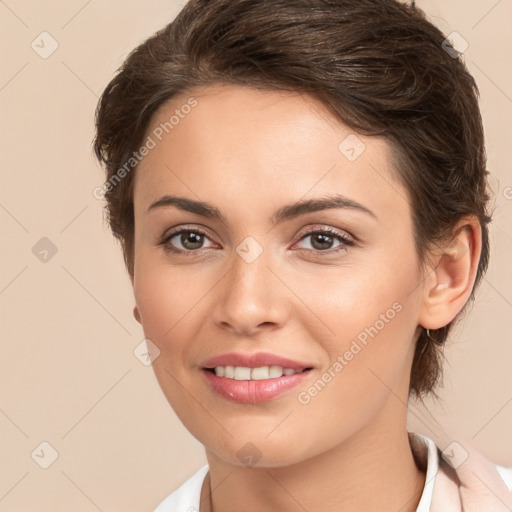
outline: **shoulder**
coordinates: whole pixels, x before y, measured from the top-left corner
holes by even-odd
[[[205,465],[188,479],[177,489],[163,500],[153,512],[198,512],[202,485],[209,469],[209,465]]]

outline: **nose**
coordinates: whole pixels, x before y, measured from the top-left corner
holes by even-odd
[[[215,305],[213,311],[213,321],[220,328],[244,336],[253,336],[263,330],[274,330],[282,327],[288,320],[291,309],[291,293],[275,270],[273,270],[270,255],[265,251],[253,261],[247,260],[237,253],[233,253],[232,266],[215,291]]]

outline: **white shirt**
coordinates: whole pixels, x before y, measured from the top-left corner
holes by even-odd
[[[198,512],[200,500],[201,491],[204,480],[209,470],[209,465],[206,464],[187,480],[176,490],[162,501],[153,512]],[[429,512],[431,504],[435,479],[439,468],[439,460],[441,452],[434,442],[430,439],[422,435],[409,432],[409,438],[415,443],[410,445],[415,452],[414,446],[423,442],[426,446],[426,474],[425,485],[416,512]],[[512,468],[507,468],[496,465],[498,472],[506,484],[508,488],[512,490]]]

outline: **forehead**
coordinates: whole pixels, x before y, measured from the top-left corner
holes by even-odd
[[[373,211],[393,208],[399,217],[408,211],[407,195],[401,184],[395,180],[389,143],[382,138],[361,136],[339,121],[320,103],[311,97],[297,92],[261,90],[234,85],[217,85],[194,90],[189,94],[181,94],[160,107],[149,123],[146,137],[151,137],[155,145],[138,165],[135,175],[134,201],[136,214],[141,215],[150,204],[166,193],[219,203],[221,209],[224,203],[243,205],[255,212],[269,200],[273,203],[337,192],[364,204],[371,203]]]

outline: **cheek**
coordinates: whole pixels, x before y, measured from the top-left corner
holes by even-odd
[[[388,400],[392,392],[401,398],[396,400],[396,407],[401,409],[406,401],[406,387],[404,383],[410,371],[411,355],[411,341],[414,328],[410,324],[408,305],[401,301],[397,301],[385,307],[350,309],[352,315],[343,317],[340,310],[338,321],[334,326],[337,332],[336,338],[323,338],[323,346],[327,353],[329,361],[310,385],[299,390],[295,410],[294,419],[304,426],[311,425],[322,429],[321,443],[315,445],[314,450],[327,449],[341,438],[349,438],[362,429],[379,411]],[[300,441],[300,432],[291,430],[288,434]],[[314,449],[305,445],[305,449]]]
[[[175,332],[179,330],[187,316],[194,313],[193,308],[206,294],[209,288],[208,282],[198,276],[198,270],[188,270],[183,267],[170,267],[155,260],[151,261],[140,260],[135,272],[136,277],[134,285],[134,292],[136,303],[141,315],[145,333],[149,337],[154,336],[163,346],[166,340],[171,338],[178,339]]]
[[[160,350],[160,355],[151,363],[154,373],[167,401],[189,431],[193,432],[198,418],[202,418],[198,423],[203,423],[209,419],[204,417],[204,410],[193,400],[191,401],[189,392],[194,393],[193,387],[195,375],[191,374],[191,362],[196,360],[191,352],[194,344],[190,343],[202,323],[195,318],[200,299],[207,291],[206,287],[203,292],[193,278],[192,273],[168,266],[160,262],[140,257],[135,272],[134,293],[137,305],[141,315],[145,337],[150,339]]]
[[[367,327],[374,324],[383,315],[394,317],[395,310],[393,304],[405,300],[403,290],[407,288],[405,276],[398,280],[392,266],[381,260],[378,265],[355,265],[313,269],[310,273],[297,272],[292,279],[293,290],[310,312],[310,317],[315,320],[318,326],[316,338],[320,335],[326,339],[345,340],[356,336]]]
[[[326,408],[329,401],[345,404],[350,409],[360,406],[380,389],[388,393],[388,387],[393,387],[403,375],[408,374],[417,314],[416,295],[412,293],[418,281],[418,277],[412,264],[404,264],[390,258],[374,258],[372,263],[358,268],[337,268],[329,275],[323,270],[317,276],[299,279],[295,278],[294,292],[300,297],[307,297],[306,306],[299,315],[302,320],[302,326],[308,330],[311,338],[321,346],[325,355],[324,376],[332,393],[322,391]]]

